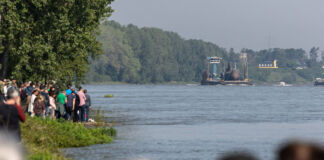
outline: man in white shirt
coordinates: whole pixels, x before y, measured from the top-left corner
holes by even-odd
[[[36,98],[39,93],[38,90],[34,90],[32,93],[32,95],[28,97],[28,101],[27,99],[28,105],[28,112],[30,116],[34,116],[34,103]]]

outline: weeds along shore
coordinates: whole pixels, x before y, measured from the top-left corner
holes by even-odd
[[[83,147],[92,145],[97,144],[101,144],[108,143],[112,142],[113,138],[117,133],[114,128],[100,127],[85,127],[85,125],[81,123],[75,123],[68,121],[62,120],[58,120],[44,119],[33,117],[27,117],[26,122],[21,124],[21,131],[22,143],[27,150],[28,157],[27,158],[31,160],[47,159],[56,160],[62,160],[66,159],[63,155],[61,151],[62,148],[79,147]]]

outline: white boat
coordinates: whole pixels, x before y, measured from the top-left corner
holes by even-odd
[[[293,85],[291,84],[286,84],[286,82],[279,82],[281,83],[277,86],[285,87],[289,87]]]

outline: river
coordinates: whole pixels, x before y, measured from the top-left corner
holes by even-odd
[[[81,148],[66,149],[67,156],[74,159],[97,160],[107,159],[114,160],[214,160],[226,152],[234,150],[248,150],[260,158],[266,160],[273,159],[277,148],[285,140],[299,138],[323,142],[324,134],[324,88],[309,86],[287,87],[261,86],[244,87],[232,86],[210,86],[188,85],[92,85],[86,87],[92,97],[93,105],[96,108],[100,106],[108,120],[117,122],[115,127],[118,131],[118,136],[112,144],[97,145]],[[103,98],[105,94],[114,94],[115,98]]]

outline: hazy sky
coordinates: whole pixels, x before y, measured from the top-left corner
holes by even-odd
[[[141,27],[157,27],[162,29],[179,33],[182,37],[187,39],[191,38],[200,39],[218,44],[222,47],[239,49],[244,48],[261,49],[277,47],[288,48],[303,48],[308,50],[313,46],[318,46],[324,49],[324,0],[115,0],[112,5],[115,10],[111,19],[124,24],[132,23]]]

